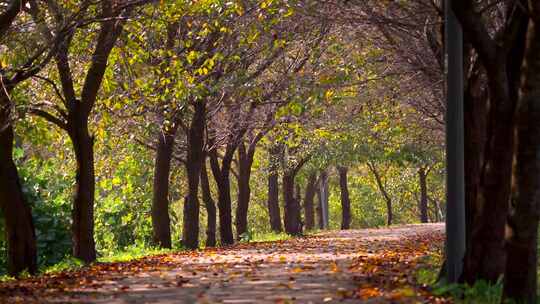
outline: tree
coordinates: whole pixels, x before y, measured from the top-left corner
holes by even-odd
[[[349,168],[340,166],[338,168],[340,188],[341,190],[342,217],[341,229],[346,230],[350,228],[351,216],[351,204],[349,196],[348,183],[347,177],[348,169]]]
[[[386,189],[385,184],[379,171],[376,164],[372,162],[368,162],[367,165],[368,167],[371,171],[374,177],[379,190],[383,196],[384,199],[386,203],[387,211],[387,224],[388,226],[392,225],[393,221],[393,205],[391,196],[389,194]]]
[[[317,206],[316,211],[318,221],[318,228],[322,230],[328,228],[328,204],[329,206],[328,199],[329,193],[328,188],[329,190],[328,180],[329,178],[327,170],[322,170],[319,176],[318,183],[318,188],[319,188],[317,192],[318,202]]]
[[[13,105],[10,96],[17,84],[21,82],[19,72],[12,76],[6,73],[4,64],[0,63],[0,80],[1,85],[0,100],[0,207],[6,219],[5,223],[8,251],[8,270],[10,274],[16,275],[25,270],[33,274],[37,271],[36,238],[30,209],[24,197],[21,186],[18,171],[13,159],[14,131],[12,123],[12,111]],[[26,1],[9,1],[7,9],[0,14],[0,37],[4,38],[6,33],[10,30]],[[30,74],[22,78],[29,78]]]
[[[33,275],[37,270],[36,236],[30,207],[23,192],[18,170],[13,158],[13,151],[15,134],[14,125],[16,119],[15,106],[15,95],[18,86],[38,74],[50,61],[57,53],[59,48],[71,31],[77,28],[84,19],[77,14],[65,16],[65,22],[56,28],[56,38],[45,41],[35,38],[35,34],[39,31],[39,23],[31,23],[33,14],[42,8],[32,1],[22,1],[15,0],[7,2],[0,15],[0,38],[7,48],[0,58],[0,194],[0,207],[5,217],[8,252],[8,272],[14,276],[25,270]],[[30,24],[31,30],[25,30],[23,24]],[[21,44],[10,42],[18,40],[26,42]],[[80,8],[84,10],[89,4],[85,4]]]
[[[257,144],[262,140],[266,133],[270,131],[273,124],[273,119],[270,119],[268,124],[262,127],[264,128],[254,136],[248,137],[249,141],[247,147],[244,142],[240,143],[238,150],[238,196],[236,214],[236,231],[238,239],[248,231],[247,223],[248,211],[251,193],[250,185],[251,171]],[[267,117],[272,118],[274,114],[272,109],[268,109],[269,113]]]
[[[177,130],[179,124],[177,120],[179,115],[175,108],[172,112],[173,120],[169,121],[167,116],[168,112],[157,114],[160,115],[159,121],[160,129],[158,133],[158,141],[156,150],[153,185],[152,216],[153,238],[154,245],[166,248],[172,248],[169,209],[169,183],[171,167],[171,162],[173,155]],[[167,39],[165,45],[166,50],[173,52],[178,33],[178,23],[169,23],[167,27]],[[171,56],[167,56],[166,60],[169,67],[172,60]],[[166,73],[165,78],[170,77],[170,73]]]
[[[469,284],[481,278],[494,283],[504,272],[505,264],[504,233],[509,204],[514,140],[514,111],[517,99],[521,65],[523,57],[527,18],[522,8],[524,4],[519,1],[509,2],[504,9],[515,13],[508,14],[503,26],[495,29],[496,33],[493,37],[490,33],[491,24],[486,24],[471,0],[452,1],[452,6],[471,44],[478,55],[486,74],[490,106],[487,116],[488,134],[480,172],[480,178],[475,201],[466,203],[473,205],[467,210],[474,219],[472,227],[468,228],[470,235],[464,262],[464,278]],[[484,207],[486,203],[490,204],[489,208]]]
[[[426,223],[429,221],[428,216],[428,206],[427,183],[427,179],[429,172],[426,168],[422,167],[418,170],[419,183],[420,185],[420,200],[419,204],[420,210],[420,220],[422,223]]]
[[[504,278],[504,298],[513,300],[519,303],[537,303],[537,258],[538,224],[540,217],[540,201],[538,197],[540,181],[540,161],[538,157],[540,146],[540,127],[538,123],[540,115],[540,3],[530,0],[528,4],[530,18],[528,28],[525,56],[523,64],[522,81],[518,105],[516,162],[514,174],[515,184],[513,191],[513,202],[508,222],[508,236],[506,241],[507,257]]]
[[[208,173],[206,162],[206,156],[202,163],[201,172],[201,183],[202,197],[207,213],[207,226],[206,237],[207,235],[206,243],[206,247],[215,247],[217,243],[216,240],[216,235],[217,217],[215,202],[213,199],[209,182]]]
[[[70,58],[70,52],[76,32],[71,32],[59,47],[54,58],[61,88],[57,93],[58,104],[34,108],[32,113],[42,117],[66,132],[71,140],[77,163],[76,183],[73,204],[73,222],[72,226],[73,246],[73,255],[86,262],[91,262],[96,259],[96,255],[93,226],[94,220],[95,173],[94,166],[94,139],[89,130],[89,119],[97,99],[98,95],[107,67],[109,57],[133,8],[133,3],[114,4],[109,1],[101,1],[96,18],[101,20],[91,60],[79,92],[77,90],[79,84],[76,80],[78,76],[71,67]],[[47,41],[54,41],[54,34],[43,13],[35,10],[32,17],[39,23],[43,35]],[[55,17],[54,22],[57,26],[61,25],[66,18],[64,10],[56,5],[50,5],[48,13]],[[52,108],[52,112],[48,112],[47,108]]]
[[[292,235],[301,235],[303,232],[303,226],[301,218],[301,208],[300,201],[295,196],[295,177],[304,164],[309,160],[310,156],[307,155],[292,163],[287,163],[283,173],[282,182],[284,205],[284,222],[285,232]]]
[[[267,205],[269,213],[270,225],[272,231],[277,232],[282,232],[281,218],[280,214],[279,197],[279,166],[282,161],[283,154],[282,146],[278,144],[273,144],[268,150],[269,159],[268,178],[268,194]]]
[[[304,198],[304,214],[305,226],[306,230],[313,230],[315,227],[315,214],[314,199],[316,194],[317,188],[317,176],[316,172],[312,172],[309,176],[308,181],[306,187]]]

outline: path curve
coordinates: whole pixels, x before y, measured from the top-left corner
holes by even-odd
[[[413,281],[413,274],[417,261],[433,244],[441,241],[444,230],[443,224],[422,224],[388,228],[325,232],[309,237],[279,242],[240,244],[227,248],[175,254],[146,258],[136,262],[97,265],[85,270],[0,285],[0,299],[23,302],[76,303],[358,303],[404,303],[420,301],[426,303],[445,301],[419,292]],[[414,288],[416,294],[408,300],[413,294],[409,291]]]

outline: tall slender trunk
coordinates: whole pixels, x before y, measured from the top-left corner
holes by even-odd
[[[194,112],[188,133],[187,156],[186,168],[188,181],[188,193],[184,207],[184,214],[182,243],[186,247],[192,249],[197,249],[199,245],[199,222],[200,206],[198,194],[200,177],[202,164],[204,160],[204,134],[206,119],[206,106],[203,101],[194,102]]]
[[[216,247],[216,237],[217,215],[215,203],[212,197],[206,165],[206,161],[203,159],[201,170],[201,185],[203,200],[205,207],[207,211],[207,219],[206,242],[206,247]]]
[[[342,217],[341,229],[344,230],[350,229],[351,215],[351,206],[348,187],[348,180],[347,176],[348,172],[348,167],[339,166],[338,168],[340,185],[341,193]]]
[[[280,213],[279,198],[279,178],[278,169],[281,152],[281,148],[278,146],[274,146],[270,148],[269,163],[268,188],[268,199],[267,203],[269,212],[270,224],[272,231],[277,232],[282,232],[281,217]]]
[[[232,158],[223,160],[221,167],[220,168],[217,151],[213,150],[210,154],[211,165],[218,192],[218,198],[219,222],[220,240],[222,245],[229,245],[234,244],[234,239],[232,227],[232,211],[231,202],[230,179],[230,171]]]
[[[420,219],[421,223],[427,223],[429,222],[428,215],[428,208],[427,185],[427,177],[428,173],[426,169],[421,167],[418,171],[419,182],[420,188],[420,202],[419,206],[420,212]]]
[[[384,183],[376,166],[374,163],[368,162],[368,167],[371,171],[375,177],[376,183],[386,203],[387,207],[387,224],[388,226],[392,225],[393,221],[392,199],[391,198],[389,194],[386,190]]]
[[[319,203],[319,225],[320,229],[327,229],[329,226],[329,185],[328,180],[329,178],[328,173],[325,169],[320,173],[319,182],[319,189],[318,193]]]
[[[540,200],[539,196],[540,174],[540,125],[540,67],[540,17],[540,4],[534,1],[530,1],[531,18],[528,30],[526,55],[523,67],[523,81],[519,105],[519,114],[517,128],[517,149],[514,175],[513,204],[507,227],[508,235],[506,244],[507,256],[504,279],[504,298],[513,300],[519,303],[537,303],[537,258],[538,224],[540,216]]]
[[[96,258],[96,254],[94,238],[94,206],[95,184],[94,157],[93,144],[94,146],[94,138],[89,134],[87,117],[80,116],[80,111],[76,111],[69,127],[69,135],[72,141],[76,157],[77,166],[76,173],[76,182],[73,207],[72,212],[72,231],[73,253],[74,257],[78,258],[87,263],[93,262]]]
[[[247,151],[244,143],[241,143],[238,148],[238,162],[239,166],[238,173],[238,199],[236,213],[236,227],[237,239],[240,239],[243,234],[247,232],[247,221],[249,205],[251,193],[250,183],[251,169],[253,162],[253,155],[251,151]]]
[[[304,199],[305,226],[307,230],[313,230],[315,227],[315,220],[314,199],[316,191],[317,181],[317,176],[315,172],[314,173],[310,174],[306,188]]]
[[[176,129],[158,133],[158,143],[155,162],[153,185],[153,198],[151,211],[153,232],[153,239],[154,245],[164,248],[171,248],[172,244],[171,239],[171,235],[169,209],[169,182],[172,157],[174,146]]]
[[[230,175],[227,173],[222,176],[217,184],[218,186],[218,199],[219,219],[220,237],[222,245],[230,245],[234,243],[234,240],[232,228],[232,209],[231,205],[230,182]]]
[[[302,201],[301,185],[298,183],[295,184],[295,185],[295,198],[300,204]]]
[[[328,173],[323,170],[320,174],[318,181],[318,188],[316,192],[318,200],[317,205],[316,211],[318,222],[318,226],[321,230],[326,228],[326,219],[324,214],[326,211],[324,210],[326,205],[326,199],[325,189],[327,189],[328,179]]]
[[[16,166],[13,159],[13,148],[14,132],[9,120],[9,103],[5,102],[0,102],[0,141],[0,207],[4,215],[4,219],[8,251],[7,264],[9,274],[17,275],[26,269],[31,274],[37,273],[37,260],[36,237],[30,208],[25,200]]]
[[[161,119],[160,131],[158,134],[158,145],[156,151],[153,186],[153,195],[151,215],[152,215],[153,239],[154,245],[163,248],[171,248],[172,244],[169,209],[169,198],[170,176],[172,157],[175,145],[175,139],[178,128],[179,121],[175,121],[171,126],[166,126],[164,117],[160,117]],[[173,51],[178,27],[178,23],[171,23],[167,25],[167,38],[165,44],[167,50]],[[170,73],[166,72],[164,77],[170,77]],[[166,61],[169,65],[171,59],[169,56]],[[166,90],[163,87],[161,91]]]
[[[295,172],[286,171],[283,176],[282,185],[283,189],[284,205],[284,222],[285,230],[288,234],[295,235],[302,235],[301,211],[300,202],[296,199],[295,194]]]

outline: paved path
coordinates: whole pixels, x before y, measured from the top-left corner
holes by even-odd
[[[411,225],[390,228],[327,232],[308,237],[280,242],[241,244],[227,248],[146,258],[136,262],[100,265],[75,273],[60,274],[13,285],[5,286],[5,294],[0,293],[0,302],[10,296],[10,301],[65,303],[357,303],[432,303],[440,300],[419,295],[414,284],[414,271],[418,258],[425,254],[425,250],[441,240],[444,228],[441,224]]]

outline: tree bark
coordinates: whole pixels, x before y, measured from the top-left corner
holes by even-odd
[[[238,148],[238,159],[239,163],[238,176],[238,203],[236,211],[236,227],[237,239],[240,240],[242,235],[247,232],[247,221],[250,198],[251,194],[250,181],[252,164],[255,150],[247,149],[244,143],[241,143]]]
[[[310,156],[306,156],[291,168],[285,168],[282,182],[284,202],[284,224],[286,232],[291,235],[302,235],[303,231],[303,225],[301,217],[301,203],[295,196],[295,178],[300,170],[310,158]]]
[[[72,214],[72,231],[73,253],[74,257],[78,258],[87,263],[93,262],[96,258],[96,254],[94,238],[94,206],[95,184],[94,157],[93,144],[94,146],[94,139],[89,133],[87,116],[81,116],[80,111],[76,111],[69,127],[69,135],[71,139],[75,153],[77,165],[76,174],[76,182]]]
[[[317,196],[318,200],[317,209],[318,227],[322,230],[328,227],[327,226],[326,220],[324,213],[328,211],[324,210],[327,205],[327,200],[326,191],[328,188],[328,174],[324,169],[320,174],[318,182]]]
[[[212,198],[207,169],[205,160],[203,160],[201,170],[201,185],[203,200],[205,207],[207,211],[207,219],[206,242],[206,247],[216,247],[216,237],[217,215],[215,203]]]
[[[537,259],[538,221],[540,217],[540,201],[539,197],[540,173],[540,127],[540,82],[540,4],[536,1],[529,1],[531,19],[528,30],[526,55],[523,67],[523,81],[519,106],[519,113],[517,131],[517,143],[516,164],[514,174],[513,205],[507,227],[508,235],[506,244],[507,256],[504,279],[504,299],[511,299],[517,303],[537,303]]]
[[[271,230],[278,233],[282,232],[281,217],[280,213],[279,198],[279,179],[278,168],[280,161],[281,152],[281,148],[277,145],[270,148],[269,155],[269,164],[268,187],[268,199],[267,203],[269,212]]]
[[[151,211],[152,218],[153,236],[154,245],[164,248],[171,248],[172,244],[171,239],[169,208],[169,184],[172,156],[174,147],[176,128],[173,130],[160,132],[158,136],[158,147],[157,145],[154,173],[152,210]]]
[[[482,75],[486,72],[479,67],[473,67],[468,80],[464,93],[464,123],[465,135],[464,139],[465,153],[465,198],[466,230],[466,251],[464,261],[464,270],[461,281],[466,281],[471,282],[475,280],[472,274],[474,266],[474,262],[472,256],[473,239],[472,234],[475,223],[475,219],[478,214],[477,209],[480,209],[478,205],[478,195],[481,177],[481,172],[483,165],[487,132],[487,122],[486,118],[489,107],[488,93],[484,85],[481,81]],[[471,54],[464,60],[471,61]],[[470,50],[464,53],[469,54]]]
[[[324,221],[322,213],[323,198],[322,197],[322,191],[320,191],[321,184],[320,186],[320,182],[321,183],[320,177],[318,183],[319,183],[318,188],[316,192],[317,200],[316,210],[317,224],[318,229],[322,230],[323,228],[324,230]]]
[[[315,227],[315,220],[314,199],[317,188],[317,176],[315,172],[310,174],[306,188],[304,199],[304,203],[305,223],[306,230],[313,230]]]
[[[186,168],[188,181],[188,193],[184,207],[184,214],[182,243],[186,248],[193,249],[197,249],[199,245],[199,222],[200,206],[198,194],[200,177],[202,164],[204,160],[204,140],[206,117],[206,106],[203,101],[194,102],[194,112],[188,133],[187,156]]]
[[[173,119],[174,123],[170,126],[165,125],[165,119],[161,116],[160,127],[160,131],[158,135],[158,143],[156,151],[156,155],[154,171],[153,193],[152,210],[151,210],[153,229],[153,241],[154,245],[162,248],[171,248],[172,244],[171,235],[169,209],[169,195],[170,175],[172,158],[175,145],[175,139],[178,128],[178,122]],[[172,23],[167,25],[167,37],[165,45],[166,49],[173,51],[178,27],[178,23]],[[170,77],[170,73],[166,72],[164,77]],[[166,61],[169,65],[171,59],[169,56]]]
[[[296,199],[295,194],[295,180],[296,172],[286,171],[283,176],[282,185],[283,189],[284,205],[284,222],[285,230],[288,234],[293,235],[302,235],[301,211],[300,202]]]
[[[428,207],[427,186],[427,177],[428,173],[426,169],[421,167],[418,171],[419,180],[420,188],[420,219],[421,223],[427,223],[429,222],[428,215]]]
[[[509,17],[503,30],[495,35],[495,40],[491,37],[481,15],[476,9],[473,1],[452,1],[452,7],[463,27],[466,36],[474,47],[485,69],[490,100],[490,105],[487,120],[486,144],[481,167],[477,195],[473,210],[474,219],[468,221],[474,223],[470,230],[470,240],[465,254],[463,279],[471,284],[480,279],[495,283],[504,272],[506,255],[504,247],[505,224],[508,214],[514,150],[514,117],[521,66],[523,58],[526,27],[529,18],[523,10],[508,6]]]
[[[218,193],[218,197],[219,223],[220,239],[222,245],[230,245],[234,244],[234,238],[232,228],[232,209],[231,204],[230,181],[230,171],[232,160],[232,153],[228,154],[227,151],[220,168],[217,152],[214,148],[210,154],[211,167],[217,187]]]
[[[101,2],[101,13],[106,21],[101,23],[90,65],[87,70],[83,85],[80,91],[80,100],[77,96],[69,59],[69,51],[73,36],[69,35],[59,46],[55,55],[56,65],[62,87],[63,101],[66,111],[61,119],[49,114],[45,116],[50,122],[54,123],[67,132],[72,142],[77,163],[76,180],[72,213],[72,235],[73,255],[88,264],[96,259],[96,254],[94,238],[94,203],[95,187],[94,154],[93,148],[94,138],[89,134],[88,121],[96,101],[107,67],[109,57],[123,28],[124,23],[132,10],[118,11],[114,12],[109,2]],[[122,18],[114,18],[118,16],[122,14]]]
[[[24,197],[17,169],[13,159],[13,150],[14,132],[9,120],[10,118],[9,102],[0,102],[0,109],[0,207],[4,215],[5,226],[7,245],[7,266],[9,275],[17,275],[26,269],[31,274],[37,273],[37,254],[36,239],[31,210]]]
[[[368,167],[371,171],[375,177],[376,183],[386,203],[387,207],[387,224],[388,226],[392,225],[393,221],[392,199],[391,198],[385,187],[381,177],[374,163],[368,162]]]
[[[341,166],[338,169],[340,183],[341,195],[342,214],[342,218],[341,229],[344,230],[350,229],[351,215],[351,206],[348,187],[348,180],[347,176],[348,172],[348,168]]]

